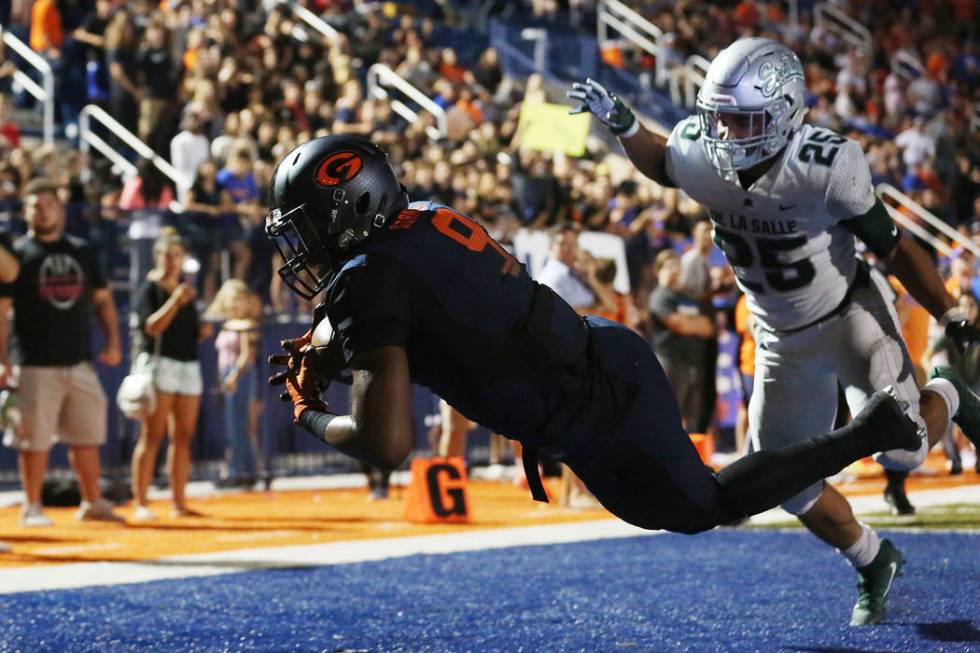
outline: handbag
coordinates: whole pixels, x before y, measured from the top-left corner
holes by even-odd
[[[116,403],[121,412],[129,419],[140,420],[153,413],[156,408],[155,374],[157,369],[160,357],[161,337],[157,335],[154,339],[154,349],[153,356],[150,361],[144,364],[140,364],[139,356],[134,356],[131,369],[120,385],[116,397]]]

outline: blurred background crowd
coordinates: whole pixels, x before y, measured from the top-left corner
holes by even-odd
[[[0,23],[50,62],[55,72],[60,140],[41,146],[36,136],[37,108],[12,80],[19,61],[0,41],[0,226],[13,234],[24,233],[23,189],[36,176],[54,177],[62,185],[69,231],[94,243],[124,305],[152,265],[152,244],[166,226],[178,229],[199,269],[190,280],[202,305],[210,304],[224,280],[241,279],[256,295],[267,320],[307,316],[311,307],[299,303],[277,282],[273,250],[263,233],[266,194],[276,162],[297,144],[329,132],[367,135],[389,152],[412,198],[444,202],[481,221],[501,243],[512,244],[522,230],[549,230],[552,258],[563,261],[585,290],[577,308],[615,316],[647,336],[673,377],[690,431],[715,432],[734,449],[740,404],[751,386],[751,334],[745,310],[702,208],[673,189],[663,189],[633,173],[609,138],[595,129],[582,156],[524,148],[519,123],[525,103],[562,102],[570,79],[511,65],[487,33],[487,24],[498,21],[594,39],[598,4],[595,0],[375,2],[364,0],[309,0],[300,4],[337,31],[328,35],[309,27],[294,5],[266,0],[12,0]],[[959,240],[943,237],[955,253],[938,259],[953,292],[975,303],[977,262],[961,242],[980,243],[980,153],[977,140],[980,69],[976,3],[966,0],[838,1],[830,3],[870,29],[873,50],[864,53],[815,23],[813,2],[650,0],[627,3],[664,32],[663,66],[680,68],[691,54],[710,58],[740,35],[760,35],[782,40],[798,52],[807,70],[809,120],[860,140],[877,183],[890,183],[959,232]],[[128,154],[138,173],[124,180],[109,160],[79,149],[77,123],[83,106],[100,106],[189,180],[182,188],[146,159]],[[398,113],[392,99],[369,95],[368,68],[383,63],[446,111],[446,124],[436,139],[437,120],[422,110],[413,123]],[[657,63],[650,54],[619,40],[598,45],[605,68],[645,85]],[[611,233],[622,241],[629,293],[611,291],[616,264],[572,243],[580,231]],[[895,297],[920,357],[930,356],[929,323],[900,291]],[[980,383],[980,366],[970,376]],[[118,137],[100,132],[112,144]]]

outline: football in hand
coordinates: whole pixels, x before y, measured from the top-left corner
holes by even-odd
[[[327,378],[333,378],[341,371],[347,367],[339,340],[334,338],[335,332],[329,320],[325,317],[312,331],[309,351],[312,355],[313,370]]]

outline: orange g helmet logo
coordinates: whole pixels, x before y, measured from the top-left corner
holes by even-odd
[[[361,156],[351,151],[341,151],[333,154],[323,161],[317,168],[315,176],[318,185],[329,187],[339,185],[352,179],[361,171],[363,164]]]

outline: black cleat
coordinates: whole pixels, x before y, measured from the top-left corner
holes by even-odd
[[[883,493],[884,501],[888,504],[893,515],[902,516],[914,515],[916,510],[908,498],[903,486],[887,485]]]
[[[917,426],[906,414],[908,405],[891,395],[888,388],[877,392],[871,397],[864,408],[852,421],[853,426],[864,431],[866,440],[874,445],[876,451],[886,451],[894,449],[918,450],[921,446],[923,437]]]
[[[910,474],[906,471],[894,470],[885,468],[885,474],[887,481],[884,493],[884,498],[886,502],[891,508],[891,512],[895,515],[910,515],[915,514],[915,508],[910,502],[906,494],[906,480]]]

